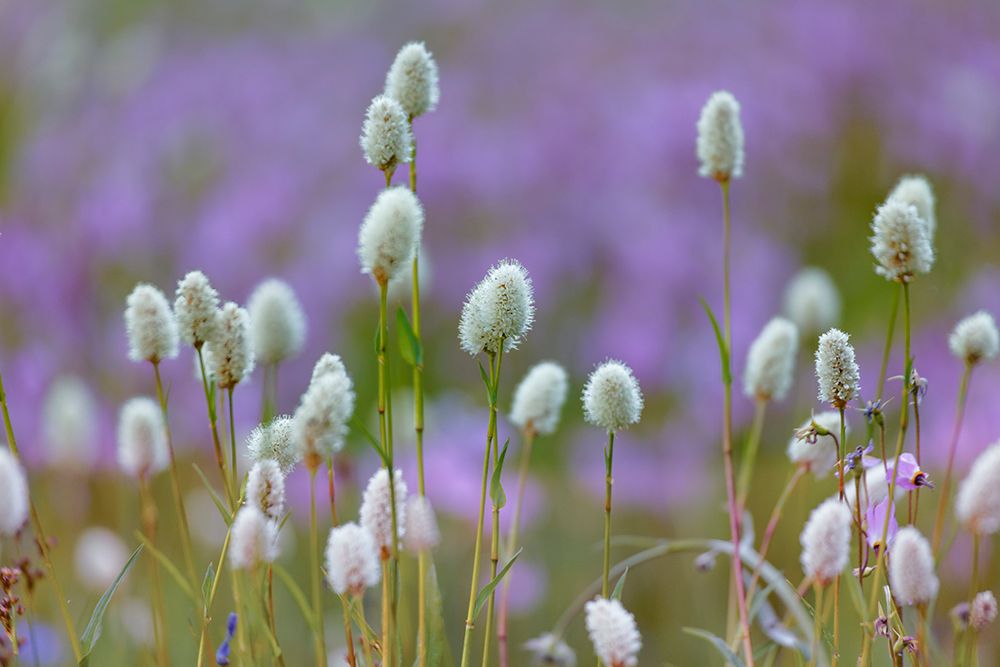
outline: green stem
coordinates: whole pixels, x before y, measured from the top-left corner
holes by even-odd
[[[612,475],[615,432],[608,432],[608,442],[605,459],[606,465],[604,523],[604,546],[603,551],[601,596],[607,598],[609,594],[609,584],[611,537],[611,521],[613,474]]]
[[[226,492],[231,511],[235,511],[235,496],[231,488],[227,466],[223,453],[218,429],[216,403],[209,385],[204,362],[203,345],[196,346],[204,394],[206,402],[215,455],[223,485]]]
[[[837,464],[838,468],[838,488],[839,498],[842,502],[844,499],[845,474],[844,463],[846,452],[846,432],[845,405],[839,402],[838,406],[840,431],[838,443],[838,460]]]
[[[324,633],[321,591],[318,530],[316,507],[316,489],[315,480],[318,466],[309,466],[310,515],[310,559],[312,603],[315,623],[314,634],[317,667],[324,667],[327,662],[327,657]]]
[[[895,325],[898,315],[900,300],[900,291],[894,291],[894,295],[890,312],[889,321],[877,384],[876,396],[877,400],[882,398],[894,334]]]
[[[205,663],[205,652],[208,647],[207,631],[211,620],[211,611],[219,586],[221,579],[221,574],[225,566],[225,561],[231,537],[231,525],[227,530],[220,554],[217,560],[212,585],[209,594],[204,604],[201,637],[199,644],[198,667],[203,667]]]
[[[744,451],[744,455],[741,462],[737,488],[738,492],[737,506],[744,509],[750,487],[762,433],[767,404],[766,400],[758,398],[755,402],[754,416],[749,437]]]
[[[775,504],[768,522],[761,545],[760,554],[761,561],[766,560],[767,554],[785,505],[799,482],[806,473],[806,468],[802,466],[797,466]],[[749,584],[747,588],[747,599],[753,599],[760,573],[759,567],[755,567]]]
[[[821,638],[822,623],[823,593],[824,587],[820,584],[816,583],[814,586],[815,598],[813,639],[809,664],[811,667],[815,665],[818,653],[819,645]]]
[[[234,391],[234,387],[229,387],[227,391],[229,422],[230,446],[230,454],[232,481],[233,497],[237,497],[240,492],[240,484],[238,472],[238,463],[236,449],[235,427],[234,416],[234,402],[233,397]]]
[[[949,503],[954,463],[958,442],[962,428],[969,385],[973,365],[966,363],[960,382],[956,404],[955,419],[948,450],[948,459],[946,473],[941,488],[932,541],[932,549],[936,562],[939,558],[941,542],[943,537],[944,519]]]
[[[167,667],[170,663],[167,645],[166,630],[167,625],[165,604],[163,594],[162,584],[159,571],[159,561],[151,558],[150,567],[151,583],[155,614],[154,624],[157,660],[158,664],[162,667]],[[155,546],[158,519],[156,505],[147,479],[142,475],[139,479],[140,504],[143,524],[146,536],[150,543]]]
[[[390,618],[391,602],[391,572],[388,558],[381,559],[382,581],[382,607],[381,611],[382,615],[382,645],[383,665],[391,666],[394,665],[393,658],[393,642],[391,632],[392,631]]]
[[[491,525],[490,582],[495,578],[498,570],[500,541],[500,522],[499,518],[500,508],[494,500],[492,504]],[[490,593],[488,601],[482,659],[482,667],[488,667],[489,661],[495,609],[495,599],[496,589],[494,588]],[[492,372],[492,384],[494,397],[498,388],[503,356],[503,341],[502,338],[496,357],[496,364]],[[492,441],[492,453],[494,470],[499,464],[499,444],[495,426]],[[497,406],[495,399],[490,404],[491,420],[496,425]]]
[[[368,626],[365,615],[363,597],[362,595],[357,595],[352,598],[352,603],[358,607],[358,616],[360,620],[362,649],[367,667],[375,667],[370,643],[363,629]]]

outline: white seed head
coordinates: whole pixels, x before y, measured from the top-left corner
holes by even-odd
[[[126,474],[136,477],[149,477],[165,469],[169,463],[169,453],[166,435],[166,429],[160,406],[152,399],[145,397],[135,397],[126,402],[121,409],[118,426],[118,463]]]
[[[800,542],[802,546],[801,562],[805,575],[822,585],[826,585],[842,572],[848,562],[851,534],[851,515],[847,505],[834,498],[826,500],[813,510],[800,536]]]
[[[264,281],[255,288],[248,301],[247,310],[250,318],[255,354],[260,362],[266,364],[277,364],[299,354],[305,341],[306,329],[306,319],[301,306],[292,288],[283,281],[271,278]]]
[[[440,97],[438,67],[433,57],[423,42],[410,42],[402,47],[396,56],[387,74],[385,85],[385,95],[398,101],[404,112],[412,119],[436,108]]]
[[[355,395],[352,381],[345,369],[321,374],[315,378],[301,398],[293,419],[292,437],[298,451],[299,458],[309,456],[330,457],[342,449],[355,406]]]
[[[784,299],[784,312],[796,325],[803,334],[814,334],[824,331],[837,324],[841,310],[841,301],[839,293],[831,277],[825,270],[815,267],[807,267],[800,270],[792,279],[786,289]]]
[[[267,424],[258,425],[249,435],[247,441],[248,452],[252,461],[259,462],[270,460],[276,462],[283,475],[287,475],[301,459],[301,453],[295,443],[293,431],[293,419],[286,415],[276,417]]]
[[[642,645],[641,637],[636,625],[634,616],[624,608],[618,600],[610,600],[600,597],[586,603],[585,608],[586,627],[596,655],[608,667],[634,667],[638,664],[637,657]]]
[[[993,359],[1000,348],[1000,337],[993,316],[984,310],[980,310],[974,314],[961,320],[955,327],[949,338],[949,346],[953,355],[970,364]]]
[[[956,498],[956,516],[971,531],[981,536],[994,534],[1000,530],[1000,441],[990,446],[977,457],[967,476],[960,485]]]
[[[782,401],[791,386],[798,346],[798,331],[795,324],[783,317],[775,317],[767,323],[749,349],[744,377],[744,392],[749,398]]]
[[[391,552],[393,546],[392,525],[392,506],[387,470],[381,467],[370,479],[364,492],[359,514],[361,525],[371,532],[377,546],[384,557]],[[407,486],[399,469],[394,472],[394,486],[398,536],[401,540],[405,534]]]
[[[42,441],[45,448],[46,460],[53,465],[65,468],[90,468],[98,458],[98,442],[97,405],[92,393],[84,381],[75,376],[61,376],[55,380],[49,389],[43,405]]]
[[[178,283],[175,296],[174,311],[179,328],[181,338],[186,342],[196,347],[200,347],[215,336],[219,325],[219,299],[217,291],[213,288],[205,274],[200,271],[190,271]]]
[[[129,357],[134,361],[150,361],[155,363],[176,357],[178,353],[178,329],[177,322],[166,298],[160,290],[152,285],[140,283],[133,290],[127,299],[124,318],[130,348]]]
[[[326,576],[330,588],[339,595],[347,594],[360,595],[368,588],[376,586],[380,579],[379,557],[374,538],[367,529],[352,522],[334,528],[330,531],[325,554]]]
[[[78,581],[91,591],[97,593],[103,593],[115,580],[129,557],[129,551],[124,543],[115,532],[103,527],[90,527],[83,531],[77,540],[74,551],[74,566]]]
[[[411,266],[420,243],[424,215],[422,207],[416,196],[407,187],[397,186],[381,192],[363,220],[359,233],[358,254],[363,272],[371,275],[380,284],[387,282]]]
[[[220,389],[232,389],[251,374],[255,364],[254,349],[248,311],[233,302],[227,302],[221,309],[218,328],[215,336],[207,344],[210,351],[211,373]]]
[[[0,449],[0,509],[0,536],[14,536],[26,522],[28,517],[29,505],[27,478],[24,469],[18,460],[8,450],[6,446]]]
[[[742,176],[744,157],[744,137],[740,117],[740,105],[733,95],[726,91],[717,91],[711,95],[702,110],[697,125],[697,155],[701,164],[699,174],[704,177],[712,178],[721,182]]]
[[[323,354],[314,366],[311,378],[311,382],[315,382],[317,378],[328,373],[336,373],[345,374],[347,373],[345,365],[339,355],[333,354],[328,352]]]
[[[910,282],[916,274],[929,272],[934,262],[934,252],[927,226],[919,215],[916,207],[901,200],[891,198],[878,208],[872,223],[871,252],[877,263],[876,273],[891,281]]]
[[[233,568],[239,570],[251,570],[264,563],[272,563],[278,557],[278,539],[276,523],[270,520],[257,508],[248,505],[240,508],[232,525],[230,563]]]
[[[397,164],[410,162],[411,156],[411,133],[406,113],[398,101],[386,95],[379,95],[373,99],[368,108],[363,125],[360,143],[366,162],[382,170],[393,170]]]
[[[860,394],[860,371],[855,359],[854,347],[850,344],[848,334],[834,328],[821,335],[815,355],[815,365],[818,382],[818,397],[821,402],[828,403],[836,407],[843,407]]]
[[[566,642],[551,633],[545,633],[524,643],[524,648],[532,654],[532,667],[576,667],[576,654]]]
[[[643,397],[639,385],[630,368],[623,363],[615,360],[608,360],[596,368],[590,375],[583,391],[582,398],[585,418],[588,423],[602,428],[610,433],[620,431],[639,421],[643,407]]]
[[[467,296],[459,324],[459,337],[462,349],[474,356],[484,351],[495,353],[499,351],[501,343],[505,352],[515,349],[532,325],[534,316],[533,286],[525,268],[516,260],[505,259],[494,265],[483,279]]]
[[[936,231],[935,198],[931,185],[924,175],[905,175],[899,181],[889,196],[890,199],[894,198],[916,207],[919,217],[926,223],[929,238],[932,242]]]
[[[998,611],[998,604],[996,598],[992,592],[987,590],[978,593],[973,600],[970,608],[969,621],[971,626],[978,632],[983,630],[996,619]]]
[[[515,390],[510,416],[511,422],[522,429],[529,429],[541,435],[551,435],[557,428],[561,412],[567,396],[568,388],[568,379],[566,371],[557,363],[546,361],[533,366],[522,380]]]
[[[924,536],[914,526],[906,526],[899,530],[889,552],[889,577],[890,589],[896,601],[903,606],[913,606],[928,603],[936,596],[940,584],[935,573],[934,561],[930,545]]]
[[[805,438],[799,438],[794,435],[790,439],[787,449],[787,455],[794,464],[803,466],[814,473],[815,477],[826,477],[836,462],[838,457],[837,441],[840,431],[840,416],[838,411],[825,411],[811,417],[804,422],[799,430],[807,429],[813,421],[830,433],[836,435],[817,435],[815,443],[811,443]],[[849,434],[849,424],[844,423]]]
[[[269,519],[276,521],[281,519],[285,511],[285,480],[279,465],[275,460],[267,459],[255,463],[249,472],[246,487],[247,504],[258,509]]]
[[[413,553],[429,551],[438,545],[440,541],[440,534],[435,513],[430,502],[425,496],[416,495],[410,497],[407,503],[406,514],[406,524],[404,533],[405,539],[405,547]]]

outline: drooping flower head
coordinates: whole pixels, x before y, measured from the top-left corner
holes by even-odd
[[[523,430],[528,430],[541,435],[548,435],[553,433],[558,425],[561,411],[566,399],[568,388],[568,379],[566,371],[557,363],[546,361],[533,366],[515,389],[510,416],[511,422]]]
[[[474,356],[484,351],[495,353],[499,351],[502,343],[504,352],[515,349],[532,325],[534,316],[533,286],[525,268],[517,260],[505,259],[493,266],[484,278],[467,296],[459,324],[459,336],[462,349]]]
[[[48,391],[43,404],[42,441],[48,463],[64,468],[88,469],[95,464],[99,455],[97,412],[96,402],[90,389],[82,379],[68,375],[56,378]]]
[[[382,558],[388,558],[392,551],[393,546],[392,493],[390,492],[388,471],[381,467],[370,479],[363,494],[359,515],[361,525],[371,532]],[[398,536],[399,540],[404,537],[406,525],[407,495],[407,486],[402,477],[402,472],[397,469],[394,473],[393,480]]]
[[[820,336],[815,357],[815,365],[818,382],[818,399],[837,408],[843,408],[860,393],[860,371],[855,359],[855,351],[849,340],[848,334],[834,328]]]
[[[839,293],[828,272],[818,267],[807,267],[800,270],[793,278],[787,286],[784,297],[784,312],[803,334],[814,334],[824,331],[837,324],[841,309],[841,301]]]
[[[249,298],[247,309],[249,315],[256,358],[263,364],[277,364],[298,354],[301,350],[305,340],[306,328],[306,319],[301,306],[292,288],[283,281],[272,278],[264,281],[257,286]]]
[[[0,535],[7,536],[14,536],[27,521],[29,510],[29,504],[27,478],[24,469],[18,460],[4,446],[0,451],[0,505],[3,509],[0,513]]]
[[[130,348],[129,357],[134,361],[148,361],[155,363],[176,357],[178,353],[178,331],[177,322],[166,298],[160,290],[152,285],[140,283],[133,290],[127,299],[124,317]]]
[[[955,327],[949,338],[949,346],[953,355],[971,365],[981,361],[994,359],[1000,347],[1000,337],[993,316],[986,311],[980,310],[974,314],[961,320]]]
[[[798,346],[798,330],[793,322],[781,317],[775,317],[767,323],[749,349],[744,377],[744,392],[748,397],[763,400],[782,400],[791,386]]]
[[[875,272],[888,280],[906,283],[911,281],[915,275],[929,272],[934,262],[934,252],[927,226],[919,215],[916,207],[901,200],[891,198],[878,208],[872,223],[871,252],[877,263]]]
[[[326,575],[327,581],[333,591],[339,595],[362,595],[366,589],[377,585],[380,579],[380,572],[378,551],[373,537],[367,529],[355,523],[346,523],[330,531],[325,554]]]
[[[935,198],[931,185],[924,175],[903,175],[890,194],[888,199],[896,199],[915,207],[919,216],[927,226],[928,237],[932,242],[936,231]]]
[[[277,525],[255,507],[246,504],[238,511],[232,526],[230,557],[231,566],[238,570],[252,570],[261,564],[274,562],[278,555]]]
[[[628,366],[616,360],[608,360],[596,368],[591,374],[585,386],[582,397],[585,417],[588,423],[599,427],[610,433],[623,430],[639,421],[643,407],[643,396],[637,380]]]
[[[899,530],[892,548],[889,560],[889,578],[890,588],[895,599],[902,606],[912,606],[929,603],[936,595],[940,584],[935,573],[934,561],[930,545],[924,536],[914,526],[907,526]]]
[[[524,643],[524,647],[532,656],[532,666],[537,667],[576,667],[576,655],[572,648],[564,641],[551,633],[545,633]]]
[[[887,464],[889,479],[891,480],[895,470],[896,482],[896,487],[904,490],[911,491],[921,487],[927,487],[932,488],[934,486],[926,472],[921,469],[913,454],[907,452],[900,455],[898,469],[896,471],[895,460],[890,459]]]
[[[436,108],[440,97],[438,69],[435,60],[423,42],[410,42],[401,48],[387,73],[385,85],[385,95],[396,100],[410,119],[417,117]]]
[[[219,325],[219,299],[217,291],[213,288],[205,274],[200,271],[190,271],[178,283],[175,296],[174,311],[178,323],[181,339],[199,349],[215,336]]]
[[[246,492],[247,504],[258,509],[270,520],[277,521],[281,519],[285,511],[285,480],[278,463],[274,460],[266,459],[255,463],[249,472],[246,485]]]
[[[383,190],[378,196],[362,222],[359,232],[358,254],[363,272],[371,275],[379,285],[384,285],[411,266],[419,246],[424,218],[422,206],[416,196],[406,187],[398,186]]]
[[[836,498],[829,498],[813,510],[800,536],[800,542],[802,546],[801,561],[804,573],[820,585],[827,585],[843,571],[848,561],[851,536],[851,515],[847,505]]]
[[[138,478],[149,477],[166,468],[169,463],[169,451],[166,436],[166,429],[161,408],[155,401],[146,397],[135,397],[126,402],[121,409],[118,426],[118,462],[125,473]]]
[[[367,110],[360,139],[365,161],[383,171],[392,171],[400,163],[408,163],[411,158],[411,134],[406,112],[397,100],[385,95],[379,95],[372,100]]]
[[[332,456],[342,448],[355,407],[355,394],[351,378],[342,366],[314,377],[307,390],[303,395],[293,418],[293,442],[297,445],[299,458],[305,458],[308,466],[318,465],[321,460]]]
[[[740,119],[740,105],[732,94],[726,91],[719,91],[712,94],[703,108],[697,124],[697,155],[701,163],[699,174],[704,177],[712,178],[720,182],[726,182],[733,178],[741,178],[744,159],[744,141],[743,130]]]
[[[898,522],[895,516],[895,503],[889,503],[888,498],[884,498],[876,503],[870,503],[865,514],[865,528],[867,535],[867,541],[870,547],[877,552],[883,553],[889,550],[898,532]],[[882,539],[883,529],[885,529],[885,540],[884,545]],[[888,513],[888,525],[886,523]]]
[[[293,425],[293,419],[285,414],[274,418],[270,423],[257,425],[247,438],[247,446],[250,457],[254,462],[270,460],[276,462],[283,475],[287,475],[301,459],[301,453],[294,440]]]
[[[598,597],[585,604],[585,617],[586,627],[596,655],[608,667],[635,667],[638,663],[637,657],[642,645],[641,638],[633,615],[625,609],[619,601]]]
[[[224,389],[232,389],[250,375],[254,367],[255,361],[250,319],[247,311],[234,302],[227,302],[221,310],[216,335],[207,343],[210,351],[211,372],[219,388]]]
[[[995,442],[978,456],[971,468],[969,473],[960,486],[956,498],[956,516],[971,531],[981,536],[995,534],[1000,528],[1000,453],[1000,442]]]
[[[790,439],[787,449],[787,455],[794,464],[802,466],[813,472],[815,476],[820,477],[827,475],[836,462],[839,453],[836,438],[839,438],[840,416],[837,411],[824,411],[806,420]],[[814,421],[825,434],[821,434],[813,426]],[[845,422],[845,427],[849,433],[849,423]]]
[[[404,535],[406,548],[414,553],[427,552],[437,546],[440,541],[440,534],[435,513],[427,496],[416,495],[409,498],[405,514],[406,520]]]

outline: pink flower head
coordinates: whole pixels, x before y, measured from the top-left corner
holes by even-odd
[[[868,545],[878,553],[882,548],[882,533],[885,526],[886,512],[889,512],[889,521],[885,541],[885,552],[890,548],[898,530],[898,523],[895,516],[895,504],[890,505],[887,497],[877,503],[870,505],[866,511],[866,528]]]
[[[934,486],[925,472],[921,470],[914,456],[909,453],[903,453],[898,460],[898,470],[894,471],[895,463],[891,461],[888,465],[889,480],[893,474],[895,474],[897,488],[905,490],[913,490],[923,486],[933,488]]]

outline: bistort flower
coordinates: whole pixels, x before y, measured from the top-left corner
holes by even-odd
[[[410,42],[401,48],[387,73],[385,85],[385,94],[397,101],[410,119],[417,117],[436,108],[440,97],[438,69],[435,60],[423,42]]]
[[[358,254],[363,272],[371,275],[379,285],[384,285],[411,266],[419,246],[424,216],[422,207],[416,196],[407,187],[399,186],[385,189],[379,194],[363,221],[359,231]]]
[[[801,562],[805,575],[820,585],[826,585],[833,581],[844,569],[848,561],[851,537],[851,515],[847,505],[836,498],[829,498],[813,510],[800,536],[800,542],[802,546]]]
[[[961,320],[955,327],[949,338],[949,346],[953,355],[971,365],[981,361],[994,359],[1000,347],[1000,337],[993,316],[984,310],[980,310],[974,314]]]
[[[888,280],[906,283],[911,281],[915,275],[929,272],[934,262],[934,252],[927,226],[919,215],[916,207],[899,199],[891,198],[878,208],[872,223],[871,252],[877,263],[875,272]]]
[[[247,309],[250,320],[255,353],[256,358],[263,364],[277,364],[298,354],[301,350],[305,340],[306,330],[306,319],[301,306],[292,288],[283,281],[273,278],[266,280],[257,286],[249,298]]]
[[[566,399],[568,388],[568,379],[566,371],[557,363],[546,361],[533,366],[515,389],[510,416],[511,422],[523,430],[528,430],[541,435],[548,435],[553,433],[558,425],[561,411]]]
[[[608,360],[596,368],[589,377],[582,396],[585,420],[589,423],[599,427],[610,433],[620,431],[639,421],[643,407],[643,397],[639,385],[630,368],[623,363],[615,360]]]
[[[637,657],[642,645],[641,637],[636,625],[634,616],[625,609],[619,601],[598,597],[585,604],[585,620],[587,630],[596,654],[606,667],[634,667],[638,664]]]
[[[930,545],[924,536],[914,526],[906,526],[898,531],[889,559],[889,575],[890,589],[897,602],[904,606],[914,606],[929,603],[936,595],[940,584],[935,573],[934,561]]]
[[[497,354],[502,344],[504,352],[515,349],[532,325],[534,316],[533,290],[531,281],[524,267],[515,260],[505,259],[493,266],[484,278],[467,296],[459,324],[459,337],[462,349],[474,356],[484,351]]]
[[[744,377],[744,392],[747,397],[763,400],[782,400],[791,386],[798,346],[798,330],[793,322],[781,317],[775,317],[767,323],[749,349]]]
[[[725,182],[742,176],[744,157],[744,139],[740,116],[740,105],[732,94],[726,91],[719,91],[712,94],[703,108],[697,124],[697,155],[701,163],[699,174],[704,177],[712,178],[720,182]]]
[[[137,397],[131,399],[124,404],[120,412],[118,427],[118,461],[124,472],[138,478],[149,477],[166,468],[169,464],[169,451],[166,434],[166,428],[160,406],[148,397]]]
[[[148,361],[155,363],[176,357],[178,353],[178,329],[177,322],[166,298],[161,291],[152,285],[139,283],[127,298],[124,318],[130,349],[129,356],[134,361]]]
[[[249,376],[255,366],[255,360],[249,314],[245,309],[233,302],[227,302],[221,309],[218,328],[214,337],[207,342],[210,353],[211,373],[220,389],[232,389]]]
[[[200,271],[190,271],[178,283],[175,296],[174,311],[177,321],[181,338],[186,342],[198,348],[215,336],[219,325],[219,299],[217,291],[213,288],[205,274]]]
[[[349,594],[354,595],[361,595],[365,590],[378,584],[380,577],[379,557],[374,538],[367,529],[355,523],[346,523],[330,531],[325,554],[326,575],[327,581],[333,591],[339,595]]]
[[[820,336],[815,357],[815,365],[818,384],[818,397],[821,402],[829,404],[836,408],[843,408],[860,393],[860,371],[855,359],[854,347],[850,344],[848,334],[834,328]]]
[[[384,171],[391,171],[400,163],[410,162],[411,156],[411,133],[406,112],[397,100],[386,95],[379,95],[372,100],[367,110],[360,139],[360,143],[366,162]]]
[[[839,293],[828,272],[816,267],[807,267],[800,270],[793,278],[787,286],[784,297],[784,312],[803,334],[815,334],[836,325],[840,317],[841,301]]]

